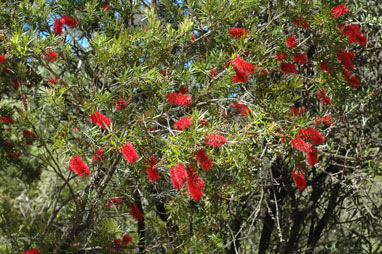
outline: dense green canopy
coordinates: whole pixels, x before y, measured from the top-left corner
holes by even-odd
[[[25,0],[0,2],[0,134],[0,253],[230,253],[378,253],[382,251],[381,151],[382,139],[381,62],[382,56],[380,34],[382,5],[376,1],[292,0],[196,0],[190,1],[152,0],[68,1]]]

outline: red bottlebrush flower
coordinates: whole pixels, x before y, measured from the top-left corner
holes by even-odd
[[[101,128],[105,129],[110,128],[110,126],[111,122],[109,118],[97,111],[93,111],[95,112],[89,117],[90,121],[94,123],[95,124],[99,125]]]
[[[294,181],[297,187],[300,191],[304,190],[306,187],[306,183],[305,178],[302,172],[298,170],[294,170],[292,173]]]
[[[63,24],[68,26],[69,27],[76,27],[78,22],[77,21],[77,20],[66,15],[65,15],[61,17],[61,21]]]
[[[147,162],[146,160],[146,165],[152,167],[153,167],[157,164],[157,160],[155,156],[154,155],[152,156],[151,157]]]
[[[135,150],[133,146],[130,142],[126,142],[126,144],[125,145],[121,147],[121,151],[124,157],[129,163],[133,163],[137,161],[139,157]]]
[[[326,90],[324,89],[320,90],[322,91],[318,91],[317,90],[316,95],[323,103],[323,104],[327,106],[331,104],[331,100],[330,99],[326,94]]]
[[[302,28],[306,28],[310,26],[309,25],[304,17],[300,16],[296,16],[298,17],[295,17],[293,21],[291,22],[295,25]]]
[[[36,248],[34,249],[28,250],[23,253],[25,254],[40,254],[40,251]]]
[[[178,190],[179,190],[183,187],[184,183],[186,180],[188,175],[187,173],[187,169],[185,165],[181,163],[176,164],[178,165],[173,166],[170,170],[170,176],[172,183],[173,187]]]
[[[216,66],[215,68],[213,68],[209,70],[210,78],[212,79],[216,77],[219,73],[220,72],[216,72],[216,68],[217,70]]]
[[[114,241],[115,245],[115,249],[119,249],[123,248],[122,244],[122,240],[120,239],[115,239]]]
[[[127,102],[122,98],[121,98],[114,100],[116,104],[115,107],[117,110],[121,110],[125,108],[127,106]]]
[[[132,204],[129,208],[129,212],[132,217],[136,220],[140,222],[142,221],[144,216],[143,215],[139,208],[138,208],[137,204],[133,203],[135,204]]]
[[[159,70],[159,73],[163,75],[163,76],[167,76],[167,70]]]
[[[339,24],[337,25],[338,31],[342,31],[342,29],[346,26],[343,24]]]
[[[199,122],[199,126],[203,127],[207,127],[208,125],[208,120],[206,119],[202,119],[200,123]]]
[[[319,131],[315,130],[313,127],[309,127],[305,129],[299,129],[299,134],[301,138],[305,138],[308,139],[314,143],[318,145],[323,144],[325,140],[325,138],[321,135]]]
[[[134,239],[129,235],[124,235],[122,239],[115,239],[114,244],[115,242],[115,249],[119,249],[124,248]]]
[[[321,70],[326,73],[328,74],[332,74],[334,71],[330,66],[328,61],[323,61],[320,65]]]
[[[330,105],[331,105],[331,101],[330,97],[326,96],[323,98],[322,99],[323,104],[327,106]]]
[[[156,157],[154,156],[152,156],[150,160],[146,162],[147,167],[146,170],[148,177],[149,181],[153,183],[157,180],[159,179],[159,174],[157,169],[156,168],[152,168],[157,164]]]
[[[20,86],[20,81],[16,79],[12,81],[12,85],[14,89],[18,89]]]
[[[205,150],[204,149],[200,149],[194,153],[196,157],[197,160],[202,168],[206,171],[210,170],[211,167],[213,163],[212,162],[208,157],[208,156]]]
[[[95,154],[92,158],[92,162],[95,163],[96,163],[102,160],[104,155],[104,149],[102,148],[96,148]]]
[[[235,107],[235,108],[239,114],[246,115],[244,116],[248,117],[248,115],[252,115],[252,113],[250,109],[244,105],[242,104],[237,103],[233,103],[232,106]]]
[[[291,145],[297,149],[301,151],[306,152],[310,151],[310,150],[312,146],[311,144],[306,142],[299,137],[300,136],[295,136],[291,141]]]
[[[57,53],[53,51],[49,51],[45,56],[45,58],[49,61],[53,62],[58,56],[58,55]]]
[[[357,41],[360,46],[366,46],[368,40],[366,36],[364,36],[361,34],[360,33],[357,37]]]
[[[27,145],[32,145],[34,141],[34,139],[27,139],[26,142]]]
[[[123,199],[121,198],[113,198],[108,200],[106,205],[107,207],[111,207],[113,205],[117,206],[122,204],[123,203]]]
[[[296,54],[293,58],[293,60],[299,64],[307,64],[308,60],[307,55],[305,54]]]
[[[254,73],[254,65],[251,64],[247,62],[240,58],[240,56],[236,56],[233,60],[230,61],[236,73],[236,75],[232,77],[232,82],[235,83],[241,82],[245,82],[249,80],[249,78],[248,74],[250,74]]]
[[[226,138],[218,134],[207,134],[205,137],[205,144],[210,146],[219,147],[226,143],[227,142]]]
[[[299,116],[305,112],[306,112],[306,107],[304,106],[300,106],[302,107],[291,107],[290,110],[290,115],[291,117],[295,117]]]
[[[237,74],[232,77],[232,82],[234,83],[238,83],[245,82],[249,80],[249,76],[245,73],[244,74],[242,73],[235,73]]]
[[[322,122],[318,115],[315,117],[314,123],[313,121],[313,125],[318,125],[322,123]]]
[[[5,124],[10,124],[14,123],[14,119],[10,117],[8,117],[2,116],[1,118],[0,116],[0,120]]]
[[[192,125],[193,121],[192,117],[188,116],[186,116],[182,118],[176,122],[175,121],[174,127],[178,130],[182,130],[187,129]]]
[[[122,239],[122,246],[124,246],[124,247],[128,245],[133,239],[130,235],[124,235]]]
[[[194,44],[195,42],[195,34],[193,33],[191,33],[191,43]]]
[[[179,92],[182,94],[187,94],[189,91],[187,87],[185,86],[183,86],[179,88]]]
[[[241,56],[235,56],[235,58],[230,61],[236,73],[244,73],[248,75],[249,74],[253,74],[255,69],[254,70],[254,65],[249,63],[244,60],[239,57]]]
[[[23,130],[23,136],[27,139],[34,139],[35,135],[35,133],[31,131],[27,130]]]
[[[228,68],[230,65],[230,61],[228,61],[223,64],[224,68]],[[229,59],[229,57],[226,57],[226,59]]]
[[[344,4],[341,4],[335,7],[331,10],[331,13],[330,13],[333,18],[337,18],[344,15],[349,11],[348,7]]]
[[[200,199],[204,196],[203,191],[205,187],[205,185],[203,181],[199,175],[198,175],[193,166],[194,165],[189,165],[188,169],[187,186],[188,191],[191,197],[196,201],[200,201]]]
[[[307,160],[308,164],[312,166],[312,167],[318,162],[317,155],[317,149],[314,147],[312,147],[312,149],[306,153],[307,157]]]
[[[282,62],[280,68],[281,72],[288,74],[298,73],[297,67],[293,64],[289,63],[286,63]]]
[[[4,55],[0,55],[0,64],[4,62],[5,60],[6,59]]]
[[[321,119],[322,122],[328,126],[330,126],[333,122],[331,116],[323,116]]]
[[[190,104],[192,102],[191,97],[190,95],[181,94],[175,93],[169,93],[167,96],[167,100],[169,103],[170,104],[175,105],[186,106]]]
[[[229,34],[231,38],[240,38],[244,36],[244,35],[248,35],[250,32],[250,30],[249,29],[241,28],[236,28],[234,27],[229,29]]]
[[[341,63],[341,64],[345,70],[349,71],[353,71],[354,67],[352,60],[354,57],[354,53],[350,51],[350,52],[345,51],[345,49],[342,49],[342,51],[337,53],[337,58]]]
[[[59,78],[51,78],[47,81],[52,84],[57,84],[59,80]]]
[[[358,43],[362,46],[365,46],[367,42],[367,38],[360,32],[360,28],[358,24],[354,24],[352,25],[345,25],[347,26],[343,27],[342,32],[345,36],[347,36],[351,44],[352,43]]]
[[[284,60],[285,60],[287,56],[286,53],[282,52],[278,52],[275,57],[276,61],[284,62]]]
[[[321,91],[317,91],[316,94],[316,96],[320,99],[324,98],[326,95],[327,97],[326,93],[326,89],[322,89]]]
[[[16,159],[17,159],[22,155],[20,154],[22,153],[18,152],[14,154],[12,154],[12,157]]]
[[[57,18],[54,23],[53,28],[53,33],[57,35],[61,35],[63,30],[64,23],[61,20],[61,18]]]
[[[69,164],[69,170],[72,171],[79,176],[84,177],[87,175],[89,175],[91,172],[86,164],[79,155],[76,154],[70,159]]]
[[[107,6],[102,7],[102,11],[110,10],[112,7],[109,5],[105,5]]]
[[[246,50],[240,50],[241,54],[247,57],[249,54],[250,53]]]
[[[298,42],[297,38],[295,37],[297,36],[289,36],[286,40],[286,45],[288,48],[292,48],[297,46]]]
[[[345,80],[350,86],[355,87],[359,87],[361,85],[360,80],[356,76],[349,73],[350,72],[345,71],[343,75]]]

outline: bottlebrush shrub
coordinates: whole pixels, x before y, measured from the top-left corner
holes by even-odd
[[[353,234],[360,232],[382,232],[379,222],[378,186],[369,175],[380,175],[381,95],[378,80],[368,78],[378,66],[378,30],[375,22],[378,11],[369,11],[375,1],[317,1],[93,1],[48,1],[39,5],[32,1],[2,1],[1,6],[7,15],[1,15],[0,48],[0,153],[1,168],[0,203],[0,253],[21,252],[35,248],[44,253],[155,253],[160,245],[164,252],[211,253],[240,253],[253,248],[262,253],[318,253],[336,243],[336,252],[348,253],[347,242],[355,242],[353,253],[364,253],[363,247],[379,241],[373,234]],[[310,188],[302,189],[302,173]],[[125,235],[131,235],[134,239],[122,242]],[[352,214],[371,215],[349,218]]]

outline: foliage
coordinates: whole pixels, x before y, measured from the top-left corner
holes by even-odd
[[[0,252],[17,253],[37,248],[43,253],[346,253],[379,253],[381,249],[381,174],[381,78],[377,67],[381,50],[379,14],[381,9],[377,1],[351,1],[346,4],[348,11],[335,16],[333,8],[344,3],[337,1],[300,0],[162,1],[68,1],[25,0],[0,2],[0,53],[1,81],[0,124],[0,155],[3,166],[0,173],[3,184],[0,188]],[[342,29],[349,24],[359,24],[360,31],[347,33]],[[285,43],[292,36],[296,36],[297,43]],[[52,28],[62,23],[62,32]],[[368,38],[365,46],[363,35]]]

